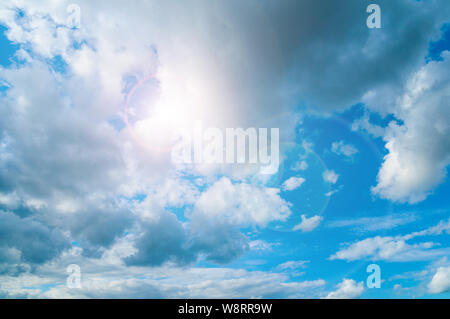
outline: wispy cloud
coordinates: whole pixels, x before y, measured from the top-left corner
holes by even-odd
[[[328,222],[327,227],[348,227],[353,229],[359,232],[370,232],[382,230],[386,230],[390,229],[413,222],[417,220],[417,216],[414,214],[400,214],[396,215],[391,215],[371,217],[362,217],[353,219],[349,219],[337,220]]]
[[[433,248],[440,245],[433,242],[407,243],[407,241],[417,237],[431,235],[439,235],[445,232],[450,233],[450,220],[447,221],[442,221],[437,225],[426,229],[422,231],[416,232],[401,236],[387,236],[383,237],[379,236],[368,238],[351,244],[340,250],[330,257],[331,261],[337,259],[351,261],[364,259],[377,260],[397,261],[402,262],[424,260],[430,260],[450,255],[450,248]]]
[[[358,150],[353,145],[345,143],[345,142],[341,140],[342,141],[334,142],[333,141],[332,146],[331,148],[332,152],[338,155],[342,155],[348,158],[352,158],[354,155],[358,153]]]

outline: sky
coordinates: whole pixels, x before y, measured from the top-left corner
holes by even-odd
[[[255,1],[125,1],[3,0],[0,7],[0,298],[450,298],[450,182],[447,177],[450,155],[450,3],[446,0]],[[262,173],[262,163],[181,163],[173,160],[174,138],[198,138],[194,130],[199,126],[225,136],[226,128],[278,128],[279,167],[269,174]],[[368,28],[368,4],[379,5],[381,28]],[[372,265],[379,269],[379,288],[371,285]],[[277,140],[271,132],[267,143]],[[209,137],[200,136],[206,146]]]

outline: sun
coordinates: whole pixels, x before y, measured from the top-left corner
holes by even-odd
[[[194,78],[190,79],[179,79],[173,76],[169,76],[166,72],[161,72],[154,76],[150,76],[139,81],[129,92],[126,100],[125,115],[125,121],[132,136],[140,145],[149,150],[163,152],[169,152],[173,145],[174,139],[181,131],[190,130],[194,127],[195,123],[202,120],[205,116],[205,99],[201,92],[207,90],[207,86],[202,88]],[[145,90],[149,90],[148,82],[157,79],[160,84],[160,89],[156,97],[150,99],[149,96]]]

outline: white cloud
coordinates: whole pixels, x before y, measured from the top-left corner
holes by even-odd
[[[328,224],[331,227],[351,227],[359,231],[364,232],[369,232],[381,230],[390,229],[415,221],[418,218],[412,214],[399,214],[397,215],[392,215],[372,217],[364,217],[353,219],[339,220],[333,221]]]
[[[428,286],[429,292],[432,293],[436,294],[441,293],[450,292],[450,267],[439,267]]]
[[[292,270],[300,268],[304,268],[308,267],[305,265],[310,262],[309,261],[303,260],[300,260],[296,261],[288,261],[281,264],[277,266],[277,269],[284,270]]]
[[[296,230],[300,230],[303,232],[309,232],[317,228],[323,219],[323,217],[319,215],[313,216],[309,218],[306,217],[306,215],[301,215],[301,219],[302,219],[301,223],[295,226],[294,226],[293,230],[296,231]]]
[[[326,297],[326,299],[355,299],[360,297],[364,291],[364,286],[363,282],[361,282],[357,283],[355,280],[351,279],[343,279],[343,281],[337,285],[337,290],[329,293]]]
[[[438,244],[431,242],[423,242],[411,244],[407,243],[407,241],[417,237],[429,235],[438,235],[449,230],[450,222],[447,221],[419,232],[412,233],[402,236],[398,236],[394,237],[390,236],[383,237],[379,236],[369,238],[353,243],[347,247],[340,250],[330,257],[331,261],[337,259],[351,261],[364,259],[396,261],[403,262],[407,261],[426,260],[430,260],[450,254],[450,249],[446,248],[432,248]]]
[[[420,257],[414,253],[418,252],[422,252],[424,248],[429,248],[427,245],[410,245],[405,242],[405,240],[392,237],[382,237],[378,236],[376,237],[370,238],[359,241],[346,248],[339,251],[330,258],[333,259],[341,259],[349,261],[357,260],[369,257],[374,260],[403,260],[405,259],[410,260],[404,254],[406,253],[414,259]]]
[[[291,213],[288,203],[279,196],[279,189],[275,188],[269,188],[242,183],[233,184],[227,177],[223,177],[201,194],[195,205],[195,209],[194,214],[200,214],[209,218],[222,220],[233,225],[257,225],[264,226],[271,221],[280,220],[285,220]]]
[[[338,173],[337,175],[333,170],[326,170],[323,174],[322,176],[324,180],[325,181],[329,183],[334,184],[336,183],[339,177]]]
[[[338,155],[343,155],[350,158],[354,156],[358,151],[354,146],[350,144],[346,144],[345,142],[341,140],[342,141],[334,142],[333,141],[332,146],[331,150]]]
[[[300,187],[306,180],[304,178],[300,177],[291,177],[285,181],[282,186],[283,190],[287,191],[291,191],[296,189]]]
[[[370,123],[369,114],[366,112],[362,117],[356,120],[352,123],[352,127],[351,127],[353,131],[357,131],[361,130],[365,131],[375,137],[380,137],[384,136],[385,132],[385,128],[382,127],[374,124]]]
[[[293,171],[303,171],[307,169],[308,167],[307,161],[303,160],[301,161],[296,162],[294,166],[292,168]]]
[[[425,199],[432,191],[438,185],[443,181],[446,175],[446,168],[450,162],[450,109],[448,105],[448,93],[450,89],[450,75],[446,70],[450,68],[450,52],[443,52],[444,61],[434,62],[429,63],[418,71],[409,79],[403,92],[394,99],[392,106],[392,111],[397,118],[404,122],[400,124],[393,122],[387,127],[383,138],[386,143],[386,147],[389,152],[385,157],[377,178],[378,183],[372,190],[374,194],[394,201],[416,203]],[[368,101],[369,105],[373,101]]]
[[[271,243],[264,240],[263,240],[257,239],[259,240],[254,240],[249,242],[249,247],[251,250],[260,251],[268,251],[272,250],[273,247],[279,245],[279,243]]]
[[[338,192],[341,188],[342,187],[332,190],[328,191],[330,192],[325,193],[325,196],[330,197]]]
[[[18,276],[13,276],[5,274],[0,274],[0,296],[12,298],[314,298],[320,295],[326,282],[321,279],[305,281],[292,281],[287,274],[274,271],[249,271],[244,269],[219,267],[209,268],[187,267],[176,267],[169,265],[150,267],[130,267],[114,260],[118,256],[127,255],[130,248],[124,243],[120,243],[106,252],[99,258],[87,258],[82,256],[81,248],[76,248],[64,253],[57,259],[51,263],[44,264],[37,269],[40,274],[28,273],[23,273]],[[71,289],[66,286],[67,273],[65,268],[70,264],[76,264],[80,266],[82,274],[81,289]]]
[[[175,274],[160,274],[160,278],[148,278],[148,273],[142,273],[143,279],[139,279],[135,273],[132,278],[112,277],[114,278],[92,276],[81,289],[70,289],[61,285],[44,292],[40,290],[33,292],[27,291],[29,297],[58,298],[167,298],[194,298],[198,299],[205,298],[269,298],[275,296],[279,298],[306,298],[310,296],[317,296],[325,284],[324,280],[299,281],[293,282],[287,281],[286,276],[275,273],[251,272],[241,269],[190,268],[176,271]]]

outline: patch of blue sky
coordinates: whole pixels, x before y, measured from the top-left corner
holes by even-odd
[[[61,74],[67,74],[69,70],[69,67],[67,63],[60,54],[50,59],[47,59],[46,62],[53,70]]]
[[[72,241],[72,244],[71,242],[72,246],[79,247],[80,247],[80,243],[76,241]]]
[[[121,116],[116,116],[116,117],[109,119],[108,122],[115,130],[120,131],[126,127],[126,123],[124,121]]]
[[[174,206],[172,206],[166,209],[168,211],[176,215],[177,219],[181,222],[184,223],[189,222],[189,220],[188,216],[192,210],[193,209],[192,205],[185,205],[183,206],[178,206],[180,207]]]
[[[19,45],[14,43],[8,39],[5,33],[8,29],[4,26],[0,25],[0,66],[4,67],[8,67],[12,64],[14,63],[13,58],[15,53],[20,47]]]
[[[304,129],[303,139],[304,138],[313,143],[315,152],[320,158],[328,170],[333,170],[339,177],[336,184],[331,187],[339,190],[332,197],[328,205],[327,210],[339,215],[342,217],[349,216],[357,216],[368,207],[367,203],[372,203],[370,205],[372,212],[388,209],[389,204],[387,201],[379,200],[374,200],[369,188],[375,184],[379,166],[385,153],[384,147],[381,141],[373,140],[364,133],[352,131],[351,124],[356,117],[352,118],[347,114],[327,118],[315,117],[306,117],[302,125]],[[354,146],[358,151],[353,161],[346,161],[344,156],[330,152],[332,143],[342,140]],[[349,205],[348,198],[352,199],[352,205]]]
[[[431,41],[429,47],[429,51],[427,56],[426,59],[427,62],[434,61],[442,61],[443,59],[441,55],[442,51],[450,50],[450,23],[447,23],[442,26],[441,31],[442,33],[441,38],[435,41]]]
[[[81,41],[76,40],[72,42],[72,48],[75,50],[80,50],[84,47],[82,46],[87,46],[93,50],[94,51],[96,51],[95,47],[89,44],[90,43],[86,40],[79,40]]]
[[[4,96],[6,91],[10,88],[10,85],[5,81],[1,79],[1,76],[0,79],[0,96]]]
[[[342,121],[347,122],[351,122],[364,116],[368,116],[368,119],[371,124],[384,128],[388,126],[391,122],[395,122],[399,125],[403,125],[403,121],[400,119],[398,119],[392,114],[381,115],[380,113],[376,112],[371,112],[365,107],[364,103],[357,103],[347,110],[337,114]]]
[[[422,296],[420,296],[420,298],[427,299],[450,299],[450,292],[445,292],[447,293],[435,294],[426,294]]]
[[[127,197],[123,196],[119,197],[119,199],[123,199],[130,202],[136,202],[140,203],[144,201],[147,197],[147,194],[141,193],[137,193],[130,197]]]

